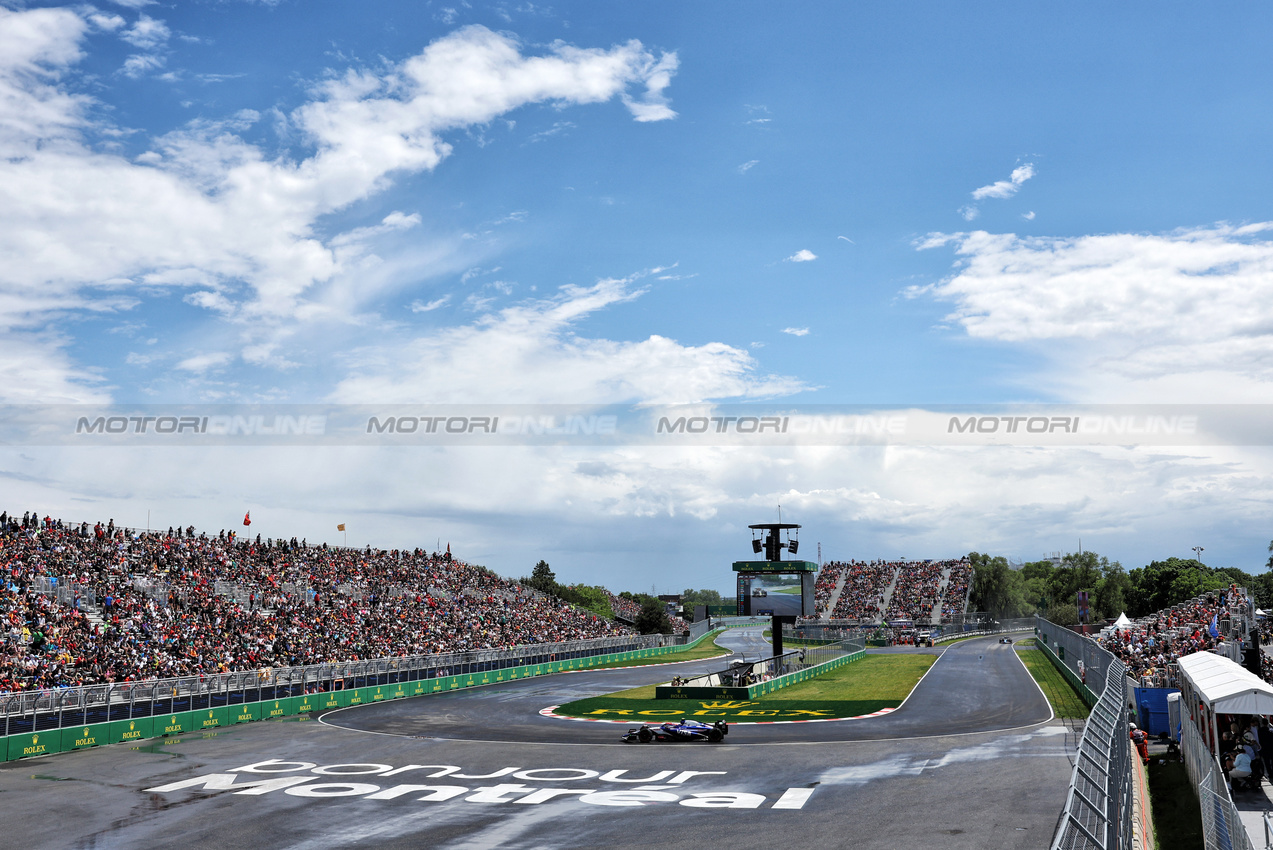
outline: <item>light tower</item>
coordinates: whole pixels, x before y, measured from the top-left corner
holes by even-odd
[[[741,616],[771,616],[774,656],[782,655],[782,627],[784,623],[794,623],[798,617],[811,615],[814,611],[814,588],[818,564],[803,560],[782,560],[783,549],[793,556],[799,552],[798,524],[777,522],[749,525],[753,533],[751,542],[753,554],[764,554],[764,561],[739,561],[732,564],[737,577],[737,613]]]

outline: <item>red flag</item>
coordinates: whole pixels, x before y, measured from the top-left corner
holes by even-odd
[[[250,514],[249,510],[245,515],[243,522],[244,526],[251,526]]]
[[[450,551],[450,546],[449,541],[446,548],[447,555],[448,554],[450,554],[451,550]]]

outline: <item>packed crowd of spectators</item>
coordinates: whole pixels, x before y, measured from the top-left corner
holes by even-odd
[[[641,609],[641,605],[637,602],[631,599],[616,595],[608,592],[612,610],[616,616],[620,617],[629,622],[634,622]]]
[[[21,519],[0,513],[0,625],[0,691],[171,677],[278,666],[503,647],[631,633],[617,623],[525,589],[521,585],[442,552],[334,548],[295,540],[240,539],[232,532],[196,535],[193,528],[144,532],[107,525],[71,524],[27,512]]]
[[[865,621],[874,621],[879,619],[883,609],[885,591],[893,580],[899,566],[897,562],[872,561],[868,562],[851,561],[843,565],[845,581],[831,618]]]
[[[828,562],[822,566],[815,584],[815,602],[820,615],[827,618],[873,622],[904,619],[928,621],[938,600],[942,600],[941,615],[944,622],[964,613],[972,571],[970,562],[965,559],[952,560],[843,562]],[[835,587],[844,579],[839,598],[835,599]],[[830,610],[834,598],[834,610]]]
[[[951,563],[949,576],[946,583],[942,598],[942,617],[944,621],[949,621],[956,617],[965,614],[969,596],[969,589],[972,581],[973,569],[970,561],[964,559]]]
[[[1250,601],[1235,584],[1226,591],[1214,591],[1135,621],[1129,628],[1111,629],[1096,639],[1098,644],[1122,660],[1131,677],[1141,682],[1143,687],[1178,687],[1176,660],[1182,656],[1213,649],[1223,641],[1232,621],[1243,617]],[[1232,636],[1232,640],[1241,641],[1243,636]],[[1265,658],[1265,679],[1269,676]]]
[[[906,619],[929,622],[941,591],[945,569],[952,566],[956,561],[928,561],[907,562],[902,565],[890,599],[886,613],[886,620]]]

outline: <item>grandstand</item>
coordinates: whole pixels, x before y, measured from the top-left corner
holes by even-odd
[[[0,591],[0,616],[3,620],[0,692],[252,670],[266,667],[496,648],[633,633],[629,627],[538,593],[444,552],[338,548],[292,540],[241,539],[231,532],[196,534],[193,527],[144,532],[108,524],[74,524],[28,512],[21,518],[0,513],[0,564],[6,579]]]
[[[844,562],[834,561],[823,565],[815,585],[815,599],[818,617],[825,620],[848,621],[864,625],[906,620],[925,625],[938,625],[954,621],[966,612],[971,579],[971,563],[966,559],[949,560]]]

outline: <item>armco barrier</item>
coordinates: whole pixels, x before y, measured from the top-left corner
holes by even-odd
[[[145,739],[192,733],[241,723],[282,718],[395,699],[418,696],[600,666],[613,663],[655,657],[690,647],[718,632],[702,634],[686,644],[642,648],[455,675],[449,675],[311,693],[275,693],[268,699],[245,700],[240,693],[223,692],[206,696],[222,696],[228,703],[191,708],[191,696],[179,697],[173,680],[141,683],[136,687],[148,694],[147,702],[92,707],[82,693],[62,702],[76,707],[71,713],[55,714],[47,710],[58,696],[67,697],[66,692],[8,695],[15,698],[30,697],[31,711],[13,723],[13,715],[5,715],[6,727],[24,725],[30,730],[0,737],[0,761],[40,756],[110,744],[138,742]],[[145,708],[145,715],[112,720],[110,711],[122,708],[126,713]],[[84,718],[101,713],[101,722],[83,722]],[[242,693],[261,693],[259,685]]]

